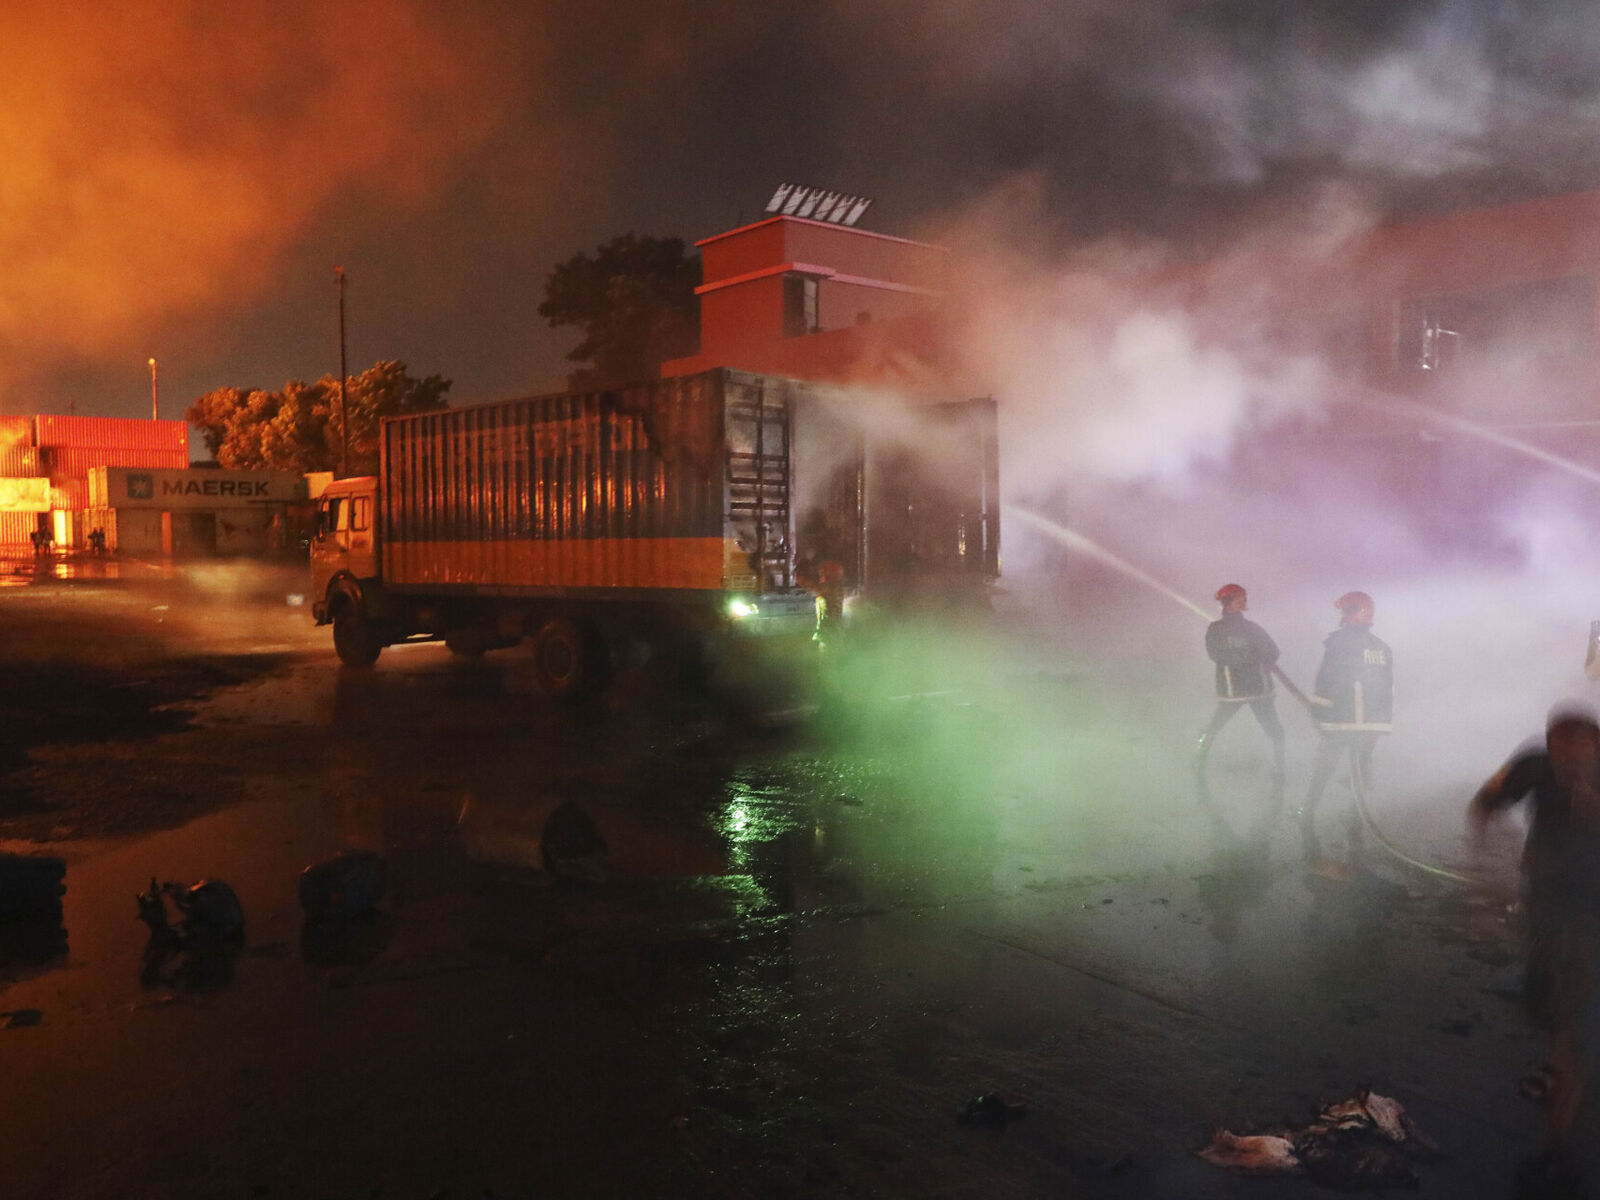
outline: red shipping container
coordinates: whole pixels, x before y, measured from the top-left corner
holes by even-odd
[[[53,509],[79,510],[89,507],[89,491],[87,478],[65,478],[51,477],[51,505]]]
[[[40,450],[42,464],[52,476],[65,476],[86,478],[91,467],[111,466],[154,469],[161,468],[188,469],[187,449],[171,449],[167,450],[85,446],[52,446]]]
[[[40,475],[38,450],[30,444],[16,443],[0,448],[0,477],[32,477]]]
[[[188,450],[188,424],[178,420],[144,420],[128,418],[85,417],[59,414],[39,414],[35,419],[36,443],[42,447],[85,447],[96,446],[133,451],[182,452],[186,467]]]
[[[28,513],[0,512],[0,546],[15,547],[30,547],[29,535],[37,526],[37,514]]]
[[[7,477],[33,476],[38,474],[37,453],[34,446],[32,417],[0,416],[0,476]]]

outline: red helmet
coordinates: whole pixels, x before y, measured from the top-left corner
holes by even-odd
[[[1229,583],[1220,588],[1215,594],[1215,599],[1226,608],[1237,601],[1243,601],[1246,597],[1246,589],[1235,583]]]
[[[818,573],[821,582],[825,584],[835,584],[842,581],[845,573],[843,565],[835,561],[830,560],[821,564]]]
[[[1344,622],[1368,625],[1372,624],[1374,613],[1374,602],[1368,594],[1360,591],[1351,591],[1341,596],[1335,603],[1335,607],[1340,611]]]

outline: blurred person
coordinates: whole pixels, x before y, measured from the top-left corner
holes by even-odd
[[[1352,785],[1359,806],[1370,792],[1372,756],[1379,738],[1392,731],[1393,662],[1391,648],[1371,632],[1375,608],[1370,595],[1352,590],[1335,601],[1341,625],[1324,640],[1324,652],[1310,700],[1312,715],[1321,733],[1305,803],[1299,814],[1307,859],[1320,857],[1315,825],[1315,810],[1331,777],[1342,759],[1348,759]],[[1361,815],[1350,813],[1351,843],[1359,843],[1361,836]]]
[[[844,567],[836,561],[828,560],[818,565],[803,563],[797,569],[797,582],[813,592],[816,622],[813,640],[820,648],[825,648],[836,639],[842,626],[844,593]]]
[[[1533,744],[1513,756],[1474,796],[1466,813],[1475,846],[1482,847],[1491,818],[1524,798],[1530,798],[1531,817],[1521,861],[1526,967],[1524,995],[1531,1019],[1545,1032],[1548,1062],[1522,1080],[1523,1093],[1545,1102],[1543,1155],[1557,1155],[1568,1145],[1584,1098],[1587,1072],[1581,1030],[1594,988],[1600,932],[1600,730],[1593,710],[1585,706],[1560,706],[1550,714],[1543,748]]]
[[[1199,735],[1195,768],[1200,782],[1202,799],[1206,798],[1205,778],[1210,752],[1218,733],[1244,705],[1248,705],[1271,743],[1273,754],[1272,794],[1275,804],[1281,802],[1285,771],[1285,739],[1282,725],[1276,711],[1273,673],[1280,650],[1264,629],[1243,616],[1249,604],[1246,589],[1230,582],[1218,590],[1215,597],[1221,606],[1221,617],[1208,626],[1205,637],[1206,651],[1215,665],[1216,706],[1209,724]]]

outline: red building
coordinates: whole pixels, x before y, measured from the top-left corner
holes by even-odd
[[[699,241],[704,281],[698,289],[701,308],[701,348],[699,354],[663,364],[662,375],[679,376],[723,366],[804,379],[891,385],[916,391],[927,366],[947,356],[937,314],[948,283],[948,250],[926,243],[799,217],[777,216]]]
[[[1525,422],[1590,416],[1600,381],[1600,192],[1594,190],[1386,225],[1341,242],[1286,241],[1172,271],[1148,281],[1150,303],[1187,306],[1203,319],[1249,323],[1283,339],[1284,352],[1316,352],[1352,380],[1396,391],[1426,393],[1482,419]],[[797,217],[777,216],[702,240],[701,351],[663,365],[663,375],[685,375],[720,365],[818,380],[890,385],[916,396],[960,368],[944,314],[962,298],[947,294],[953,273],[947,250],[930,244]]]

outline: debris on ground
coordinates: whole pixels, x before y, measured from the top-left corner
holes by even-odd
[[[385,895],[387,880],[387,863],[383,857],[371,851],[346,850],[329,859],[306,867],[299,878],[298,897],[308,920],[348,919],[370,912]]]
[[[1226,1130],[1218,1130],[1207,1145],[1195,1151],[1197,1156],[1213,1165],[1248,1175],[1288,1174],[1297,1172],[1301,1165],[1293,1142],[1287,1137],[1276,1134],[1236,1135]]]
[[[13,963],[42,964],[67,952],[67,934],[63,924],[63,897],[66,891],[64,861],[56,857],[16,854],[0,854],[0,965]]]
[[[56,857],[0,853],[0,918],[33,915],[59,907],[66,888],[64,878],[66,867],[63,859]]]
[[[963,1125],[1002,1129],[1012,1122],[1026,1115],[1027,1104],[1020,1096],[991,1091],[966,1102],[956,1118]]]
[[[137,896],[138,918],[149,927],[153,943],[185,948],[201,944],[222,945],[242,939],[244,924],[242,906],[230,885],[221,880],[204,880],[188,886],[173,882],[160,883],[152,876],[149,891]],[[176,928],[169,923],[165,902],[170,897],[181,918]]]
[[[1409,1161],[1410,1154],[1435,1155],[1439,1147],[1414,1123],[1399,1102],[1365,1089],[1352,1098],[1323,1106],[1311,1125],[1272,1129],[1246,1136],[1219,1129],[1208,1144],[1194,1151],[1199,1158],[1218,1167],[1250,1175],[1304,1173],[1322,1185],[1343,1190],[1380,1190],[1392,1187],[1417,1187],[1420,1183]]]
[[[226,983],[232,978],[232,963],[244,941],[243,909],[232,887],[222,880],[204,880],[189,886],[173,882],[159,883],[152,877],[149,892],[137,894],[138,918],[148,926],[150,933],[140,977],[146,987],[181,985],[191,990],[211,989]],[[166,902],[170,898],[181,917],[176,927],[169,923]]]

